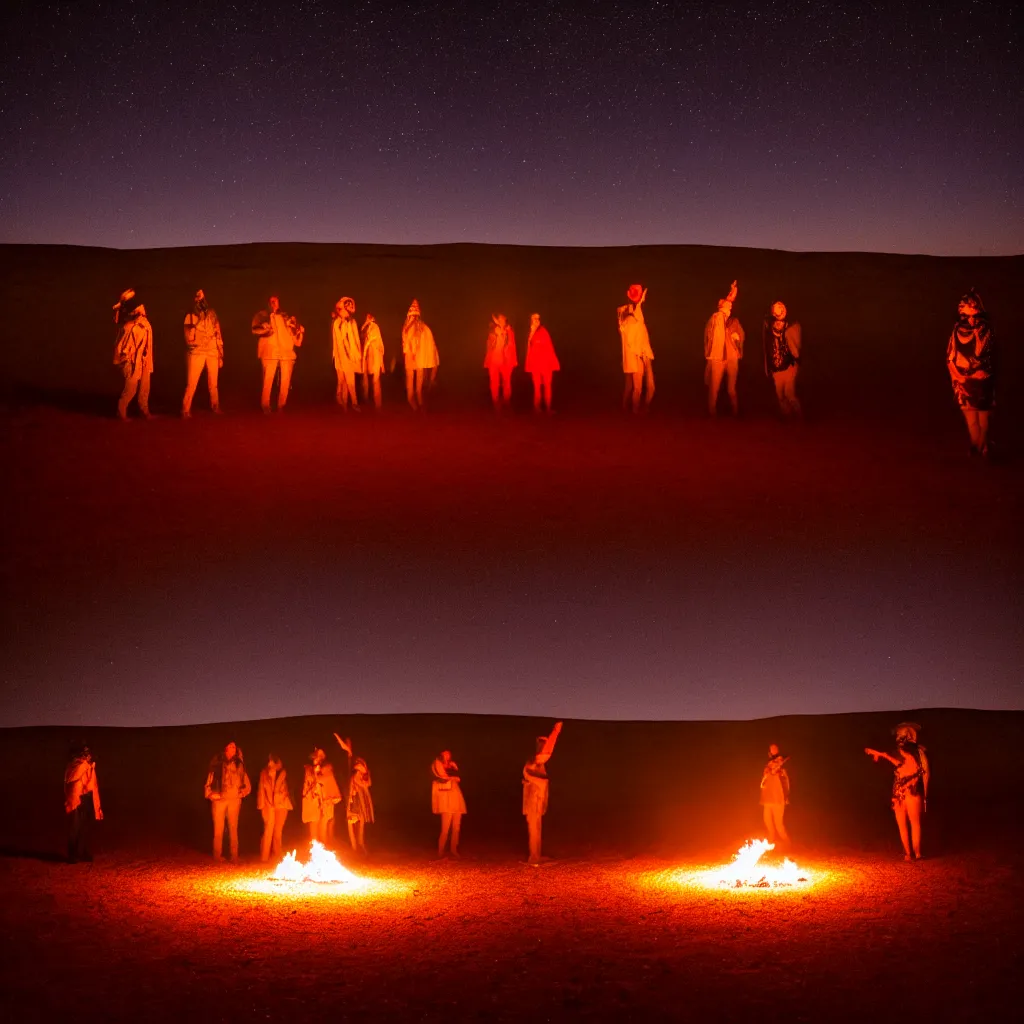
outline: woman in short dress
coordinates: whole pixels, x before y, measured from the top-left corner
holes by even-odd
[[[972,289],[960,299],[958,309],[959,319],[952,332],[947,347],[947,364],[955,397],[961,409],[969,432],[972,454],[989,455],[988,435],[990,414],[995,405],[995,390],[996,350],[990,322],[980,296]]]
[[[445,849],[450,833],[450,856],[459,859],[458,848],[462,815],[466,813],[466,804],[461,790],[458,766],[452,759],[450,751],[444,750],[434,761],[432,765],[433,778],[431,799],[432,803],[432,813],[441,817],[441,825],[438,843],[438,858],[444,858]]]
[[[354,851],[366,855],[367,851],[365,843],[365,825],[374,821],[374,814],[372,798],[370,792],[372,780],[365,758],[355,757],[352,763],[348,807],[348,828],[351,846]]]

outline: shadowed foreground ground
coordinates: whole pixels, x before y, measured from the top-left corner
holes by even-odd
[[[357,869],[378,883],[370,892],[341,896],[248,891],[262,875],[252,863],[221,870],[171,848],[141,860],[120,854],[75,867],[26,859],[0,859],[0,929],[14,940],[0,963],[0,981],[11,1020],[154,1021],[593,1019],[810,1021],[897,1018],[943,1021],[998,1020],[1015,1004],[1021,946],[1022,856],[1008,843],[907,866],[889,856],[795,854],[813,878],[805,890],[706,891],[686,882],[693,863],[647,859],[555,862],[536,871],[518,863],[374,861]]]

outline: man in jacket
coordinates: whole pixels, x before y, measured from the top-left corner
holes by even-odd
[[[219,413],[218,371],[223,365],[223,342],[217,313],[208,305],[203,289],[199,289],[194,296],[194,308],[184,319],[184,338],[186,347],[187,381],[182,407],[182,418],[190,418],[191,405],[202,373],[206,370],[212,412]]]
[[[304,335],[304,329],[295,317],[281,311],[278,296],[270,296],[268,308],[257,313],[252,320],[252,332],[258,339],[258,355],[263,367],[263,384],[261,407],[265,414],[271,411],[271,394],[274,380],[279,371],[280,377],[277,410],[283,411],[287,403],[296,356],[295,349],[301,346]]]
[[[717,310],[706,323],[704,334],[704,350],[706,362],[705,380],[708,390],[708,411],[711,416],[717,415],[717,403],[723,376],[727,379],[727,389],[733,415],[738,415],[737,381],[739,361],[742,357],[745,337],[743,329],[738,320],[732,314],[733,305],[738,293],[738,285],[734,279],[728,296],[719,300]]]
[[[251,784],[245,769],[242,753],[234,742],[228,742],[222,752],[212,759],[205,786],[205,797],[210,801],[213,824],[213,857],[219,862],[222,858],[225,820],[228,826],[231,860],[236,861],[238,857],[238,823],[242,799],[251,792]]]
[[[147,318],[144,304],[132,289],[127,289],[114,306],[114,320],[118,327],[113,363],[121,368],[124,378],[124,387],[118,403],[118,416],[122,421],[127,419],[127,406],[137,394],[139,410],[144,418],[151,419],[149,408],[150,378],[154,368],[152,328]]]
[[[81,861],[92,862],[92,856],[90,839],[92,822],[103,820],[95,763],[87,746],[80,745],[72,748],[70,761],[65,771],[64,782],[65,810],[69,827],[68,850],[68,861],[73,864]]]

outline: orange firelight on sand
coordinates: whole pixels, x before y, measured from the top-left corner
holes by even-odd
[[[810,876],[787,857],[780,866],[767,865],[759,863],[764,854],[774,849],[774,844],[765,839],[750,840],[741,847],[729,864],[700,872],[696,879],[709,888],[749,888],[770,889],[802,885],[810,882]]]
[[[339,862],[335,854],[324,847],[320,842],[312,840],[309,860],[304,864],[298,860],[296,851],[286,854],[270,877],[274,881],[290,883],[299,883],[308,882],[324,884],[343,884],[350,887],[359,887],[362,881]]]

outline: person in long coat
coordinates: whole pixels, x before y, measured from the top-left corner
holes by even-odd
[[[518,362],[514,332],[504,313],[493,313],[486,341],[484,368],[488,371],[491,399],[495,412],[499,412],[511,404],[511,375]]]
[[[441,823],[438,844],[438,858],[444,857],[446,844],[450,833],[450,856],[457,859],[462,815],[467,812],[465,800],[461,790],[459,768],[452,758],[451,752],[445,750],[432,763],[432,780],[431,799],[432,813],[441,817]]]
[[[739,414],[737,385],[739,362],[742,357],[745,335],[739,320],[732,315],[734,303],[738,294],[738,283],[734,280],[727,296],[719,300],[717,310],[706,323],[704,334],[704,350],[706,362],[705,381],[708,389],[707,396],[709,416],[717,416],[717,405],[723,376],[727,382],[727,390],[733,415]]]
[[[789,320],[787,307],[780,301],[774,303],[764,321],[762,333],[766,374],[773,380],[780,413],[786,419],[793,417],[798,419],[802,414],[801,405],[796,392],[796,385],[802,349],[802,333],[800,323]]]
[[[959,300],[958,319],[949,338],[946,356],[953,392],[964,418],[969,434],[972,454],[989,455],[989,423],[991,412],[995,405],[996,373],[996,347],[988,315],[978,293],[973,288]]]
[[[352,762],[352,769],[350,780],[347,817],[350,842],[353,850],[365,856],[367,852],[365,840],[365,825],[374,822],[374,809],[370,790],[372,780],[367,763],[363,757],[355,757]]]
[[[650,406],[655,390],[655,384],[652,364],[654,357],[642,307],[647,295],[647,289],[635,283],[627,291],[628,302],[617,309],[618,323],[622,346],[622,359],[625,384],[623,395],[623,411],[630,409],[635,413],[639,412],[642,400],[645,409]]]
[[[119,366],[124,378],[124,384],[117,408],[118,417],[123,421],[127,419],[128,406],[137,393],[139,411],[144,418],[151,419],[149,401],[151,378],[155,366],[154,359],[153,333],[144,305],[133,289],[127,289],[114,306],[114,320],[118,327],[113,359],[114,365]]]
[[[328,822],[334,818],[336,806],[342,802],[342,795],[336,779],[332,765],[327,761],[324,750],[317,747],[312,751],[309,761],[305,766],[302,793],[302,821],[309,825],[310,839],[326,844],[328,837]]]
[[[297,356],[296,349],[301,347],[304,337],[304,329],[296,317],[283,311],[278,296],[270,296],[268,308],[259,312],[253,317],[251,330],[258,340],[257,354],[263,369],[263,386],[261,398],[261,407],[264,413],[270,413],[273,383],[278,374],[280,375],[277,409],[280,413],[286,406],[290,392],[292,376]]]
[[[548,808],[549,796],[549,781],[546,770],[546,765],[553,753],[557,739],[562,729],[562,722],[557,722],[549,735],[538,737],[536,741],[536,753],[524,766],[522,778],[523,792],[523,813],[527,822],[529,845],[529,856],[528,863],[532,866],[539,866],[542,859],[542,820]]]
[[[930,765],[925,748],[917,742],[921,726],[913,722],[901,722],[894,728],[897,750],[895,754],[879,751],[872,748],[865,748],[865,752],[877,763],[881,759],[888,761],[894,770],[891,804],[897,823],[904,852],[904,861],[922,858],[922,830],[923,818],[927,810],[927,798],[930,779]]]
[[[372,393],[375,409],[379,411],[382,405],[381,376],[385,371],[385,350],[381,331],[374,317],[367,313],[362,329],[363,361],[362,369],[363,395],[364,402],[368,402],[372,384]]]
[[[231,861],[238,860],[238,824],[242,800],[251,792],[251,783],[245,769],[242,751],[234,742],[228,742],[222,751],[212,759],[205,784],[205,798],[210,801],[213,826],[213,855],[215,860],[222,860],[224,830],[227,823]]]
[[[267,862],[272,851],[275,859],[280,859],[282,852],[282,833],[288,815],[293,806],[288,785],[287,774],[278,755],[271,752],[266,766],[261,770],[257,799],[257,807],[260,811],[263,819],[263,831],[261,841],[261,862]]]
[[[535,414],[543,410],[550,414],[552,410],[552,390],[553,372],[560,370],[560,364],[556,354],[551,336],[547,328],[541,324],[540,313],[532,313],[530,321],[530,326],[525,359],[525,371],[531,375],[533,386],[533,406]]]
[[[95,763],[88,747],[84,745],[72,747],[71,758],[64,773],[64,806],[68,824],[68,863],[92,862],[91,831],[93,822],[103,820]]]
[[[355,375],[362,372],[363,364],[362,344],[358,327],[354,318],[355,302],[351,297],[342,297],[336,304],[332,316],[332,345],[333,361],[337,377],[336,401],[346,412],[350,406],[353,411],[359,411],[355,385]]]
[[[422,319],[419,303],[414,299],[409,307],[402,331],[402,349],[405,366],[407,400],[413,411],[421,411],[424,407],[424,379],[428,375],[432,386],[439,366],[439,354],[432,331]]]

